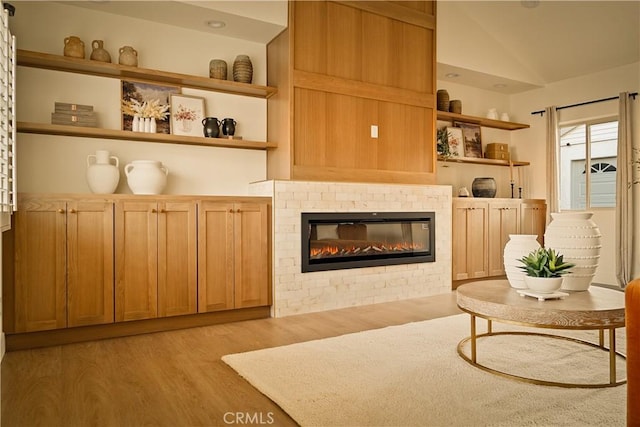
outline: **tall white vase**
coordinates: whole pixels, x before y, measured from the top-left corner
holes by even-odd
[[[506,243],[503,254],[505,271],[510,285],[514,288],[519,289],[525,289],[528,287],[524,280],[526,274],[520,267],[525,265],[518,260],[540,247],[536,235],[510,234],[510,240]]]
[[[134,194],[160,194],[166,185],[169,170],[159,161],[149,160],[135,160],[125,166],[124,170],[127,177],[127,181],[128,185]]]
[[[87,167],[86,176],[89,187],[93,193],[106,194],[112,194],[116,189],[119,182],[120,175],[119,170],[119,162],[118,158],[114,156],[110,156],[110,152],[106,150],[98,150],[95,155],[92,154],[87,157]]]
[[[551,213],[552,219],[545,232],[545,247],[554,249],[564,256],[564,261],[576,264],[569,272],[563,276],[562,290],[577,291],[583,291],[588,290],[596,271],[599,262],[601,246],[601,234],[599,229],[592,219],[593,212],[563,212],[559,213]]]

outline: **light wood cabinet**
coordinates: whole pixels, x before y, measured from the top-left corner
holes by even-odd
[[[196,313],[196,204],[192,202],[152,201],[141,201],[131,200],[116,202],[116,320],[121,321],[145,319],[183,314]]]
[[[509,239],[509,234],[519,234],[520,230],[520,212],[521,210],[519,201],[504,200],[504,201],[489,202],[488,231],[487,235],[488,241],[488,276],[499,276],[505,274],[504,265],[504,248]]]
[[[489,206],[488,202],[471,200],[459,201],[455,200],[453,207],[453,230],[452,249],[453,267],[452,274],[453,280],[461,280],[488,277],[488,222]]]
[[[248,203],[216,202],[203,201],[198,206],[198,312],[205,312],[235,308],[254,307],[268,305],[271,301],[270,278],[269,221],[269,206],[265,203]]]
[[[538,235],[537,239],[541,246],[544,246],[544,234],[546,227],[546,203],[541,200],[528,200],[523,202],[521,208],[521,234],[527,234]]]
[[[544,234],[546,205],[544,200],[453,198],[452,221],[453,225],[452,236],[452,281],[460,281],[505,275],[503,253],[510,234],[536,234],[541,242]]]
[[[290,2],[289,28],[268,45],[268,83],[279,87],[278,93],[268,99],[268,139],[279,141],[278,149],[267,151],[269,179],[296,179],[435,184],[435,2],[318,2]],[[373,136],[373,126],[377,127],[377,136]]]
[[[25,332],[108,323],[114,321],[113,302],[113,203],[102,201],[70,201],[47,199],[28,199],[21,201],[20,207],[15,216],[15,284],[13,288],[15,324],[14,332]]]

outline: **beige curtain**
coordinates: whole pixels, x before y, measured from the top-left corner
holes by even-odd
[[[615,226],[616,240],[616,275],[619,285],[624,288],[631,280],[633,257],[633,234],[634,230],[633,217],[633,208],[634,204],[632,183],[633,179],[633,168],[631,118],[631,102],[628,92],[622,92],[619,96],[618,140],[617,157],[616,198],[616,222]]]
[[[547,137],[546,139],[547,161],[546,167],[547,187],[547,202],[548,206],[547,215],[547,223],[550,223],[550,213],[558,212],[559,200],[559,188],[558,169],[559,155],[558,114],[555,106],[545,108]]]

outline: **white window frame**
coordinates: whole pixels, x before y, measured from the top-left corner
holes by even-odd
[[[16,98],[15,87],[16,65],[16,41],[9,29],[9,12],[4,8],[0,17],[0,141],[0,231],[5,231],[11,228],[11,217],[16,208],[16,190],[17,186],[16,177],[16,151],[15,147],[16,135]]]
[[[599,209],[615,209],[615,206],[605,207],[597,207],[591,206],[591,167],[592,163],[595,159],[592,158],[592,145],[590,129],[591,126],[610,122],[619,122],[619,117],[616,115],[608,115],[608,116],[591,119],[587,119],[573,120],[569,122],[563,122],[558,125],[559,130],[566,127],[585,125],[585,146],[584,159],[586,167],[585,185],[586,183],[585,205],[585,209],[574,209],[563,206],[561,206],[562,211],[578,210],[582,210],[586,209],[590,210]],[[558,170],[560,185],[563,186],[562,178],[563,170],[561,166]],[[562,149],[562,141],[559,137],[558,143]],[[559,160],[561,162],[563,161],[561,153]],[[613,155],[617,158],[617,153]]]

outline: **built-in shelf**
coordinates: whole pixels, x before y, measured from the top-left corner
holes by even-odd
[[[510,166],[511,163],[514,167],[519,166],[527,166],[531,163],[522,161],[513,161],[493,159],[481,158],[459,157],[450,157],[446,158],[438,155],[438,161],[446,162],[461,163],[478,164],[498,166]]]
[[[437,120],[450,121],[450,122],[457,121],[469,123],[478,124],[481,126],[506,130],[514,130],[525,129],[531,127],[527,124],[497,120],[479,117],[465,115],[442,111],[437,111]]]
[[[75,58],[17,49],[17,65],[22,66],[91,75],[121,79],[134,79],[151,83],[162,83],[197,89],[261,98],[269,98],[277,92],[277,88],[271,87],[210,78],[128,66],[85,59]]]
[[[72,126],[25,122],[17,122],[17,131],[23,133],[80,137],[97,138],[164,143],[233,148],[260,150],[264,150],[277,147],[276,143],[261,142],[237,139],[215,138],[211,138],[153,133],[136,132],[89,127]]]

